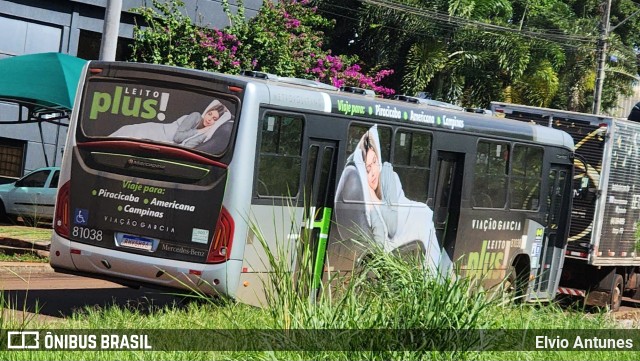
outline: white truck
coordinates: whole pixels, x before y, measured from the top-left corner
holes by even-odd
[[[586,305],[607,306],[614,311],[620,307],[623,295],[640,301],[640,122],[604,116],[497,102],[491,102],[491,110],[499,116],[540,124],[563,130],[570,134],[575,141],[574,178],[574,194],[570,230],[558,292],[565,295],[583,297]]]

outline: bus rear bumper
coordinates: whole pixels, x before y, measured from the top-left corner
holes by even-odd
[[[242,264],[242,260],[232,260],[219,264],[210,264],[187,262],[124,252],[73,242],[53,232],[50,253],[50,266],[58,272],[74,274],[113,281],[130,287],[143,286],[176,289],[180,289],[214,295],[228,296],[234,298],[238,285]]]

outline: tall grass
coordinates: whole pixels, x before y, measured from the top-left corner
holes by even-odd
[[[268,327],[279,330],[348,330],[342,333],[342,338],[320,339],[312,336],[332,334],[322,332],[310,333],[308,338],[295,337],[288,346],[302,350],[347,350],[351,347],[361,348],[354,354],[343,354],[341,358],[386,359],[390,358],[415,359],[444,355],[432,352],[434,348],[456,350],[444,354],[445,358],[465,358],[466,352],[480,347],[478,338],[465,334],[463,330],[477,330],[495,327],[496,321],[487,315],[490,309],[499,305],[502,300],[491,296],[483,290],[473,286],[471,280],[464,278],[443,278],[430,274],[422,264],[422,258],[401,257],[388,253],[368,239],[359,240],[369,246],[370,252],[366,263],[345,273],[325,274],[325,281],[317,295],[313,291],[314,252],[309,232],[301,234],[300,238],[292,242],[276,235],[276,247],[269,247],[268,235],[263,234],[258,224],[252,221],[251,229],[265,251],[271,268],[267,281],[264,285],[266,294],[266,311],[270,316]],[[435,344],[424,338],[408,345],[406,337],[416,330],[426,331],[420,336],[439,336],[432,339]],[[398,355],[391,351],[374,354],[367,350],[378,348],[371,341],[377,342],[380,348],[413,349]],[[441,343],[448,342],[448,346]]]
[[[0,288],[0,344],[2,349],[7,343],[6,333],[1,331],[8,330],[26,330],[30,328],[41,327],[43,323],[37,319],[37,314],[41,308],[37,301],[35,305],[35,310],[28,310],[26,300],[20,305],[17,300],[13,300],[10,296],[6,295],[4,291]]]
[[[265,283],[266,301],[262,309],[231,302],[219,302],[201,295],[191,302],[160,307],[131,305],[127,307],[87,308],[58,324],[39,325],[30,320],[0,318],[0,328],[5,329],[127,329],[146,330],[169,329],[185,330],[182,342],[187,349],[199,329],[231,329],[251,331],[245,339],[235,340],[221,338],[212,341],[249,345],[237,351],[40,351],[0,352],[0,359],[15,360],[87,359],[108,360],[273,360],[277,359],[296,360],[322,359],[329,360],[457,360],[461,359],[494,360],[526,359],[531,360],[573,360],[577,359],[632,360],[640,358],[637,352],[599,351],[563,352],[559,351],[478,352],[488,342],[478,337],[477,330],[601,329],[615,327],[606,313],[570,312],[554,305],[514,305],[477,286],[470,279],[436,277],[425,270],[420,259],[396,257],[372,245],[369,261],[348,273],[327,274],[317,293],[314,289],[314,250],[308,234],[302,233],[299,239],[292,241],[281,235],[267,235],[276,238],[275,248],[256,222],[250,222],[251,229],[266,253],[266,261],[271,270]]]

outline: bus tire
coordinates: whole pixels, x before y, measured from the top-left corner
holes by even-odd
[[[622,301],[623,291],[623,278],[620,274],[616,274],[613,281],[611,289],[609,293],[609,298],[608,305],[611,311],[616,311],[620,308]]]
[[[506,280],[504,288],[508,296],[512,298],[512,299],[515,304],[519,304],[523,302],[525,297],[526,292],[528,287],[528,281],[529,271],[524,262],[520,261],[515,263],[510,269]]]
[[[358,277],[364,277],[365,280],[370,281],[375,281],[379,278],[374,269],[371,268],[375,265],[374,255],[370,253],[363,256],[359,261],[352,275]]]

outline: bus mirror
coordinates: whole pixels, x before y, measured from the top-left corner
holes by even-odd
[[[581,199],[586,199],[588,195],[589,191],[588,184],[589,184],[589,180],[588,176],[585,175],[580,178],[579,184],[574,188],[574,198]]]

